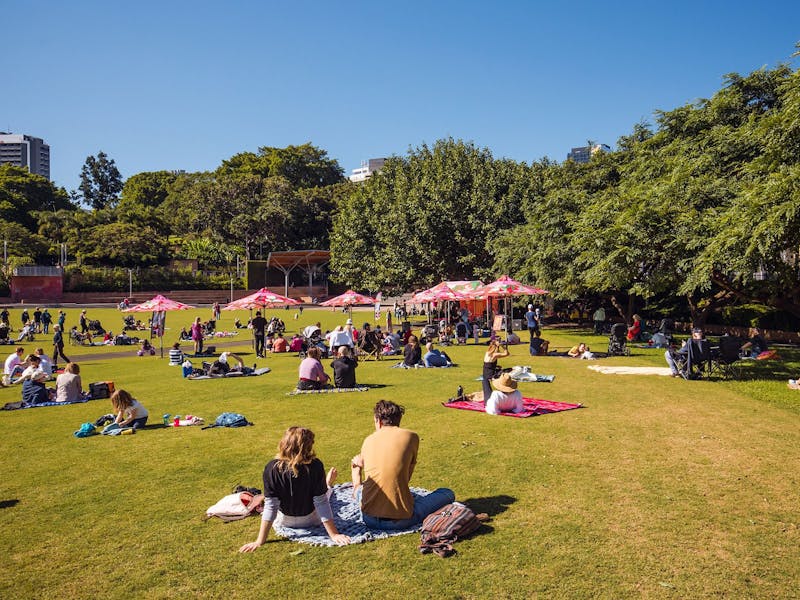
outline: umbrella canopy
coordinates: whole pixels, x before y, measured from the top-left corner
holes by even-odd
[[[352,290],[347,290],[345,293],[330,299],[320,304],[320,306],[331,307],[348,307],[354,305],[360,305],[373,304],[377,303],[377,299],[360,294]]]
[[[415,294],[410,300],[413,303],[448,301],[459,301],[469,299],[467,296],[449,287],[448,282],[443,282],[431,288]]]
[[[502,297],[507,297],[523,295],[532,295],[545,294],[550,293],[546,290],[525,285],[504,275],[495,281],[476,289],[467,295],[473,298]]]
[[[270,306],[283,305],[296,305],[301,303],[299,301],[270,291],[266,288],[262,288],[256,292],[227,304],[222,310],[237,310],[259,308]]]
[[[128,308],[121,312],[155,312],[178,310],[184,310],[196,308],[195,307],[171,300],[164,296],[159,294],[150,300],[145,302]]]

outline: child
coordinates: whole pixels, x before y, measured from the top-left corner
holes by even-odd
[[[125,390],[120,389],[114,392],[110,399],[114,410],[117,414],[115,421],[120,427],[131,427],[134,429],[139,429],[144,427],[147,421],[149,413],[145,407],[144,407]]]
[[[155,355],[155,350],[151,343],[148,341],[150,340],[144,339],[141,344],[141,348],[137,353],[138,356],[143,356],[148,353],[151,355]]]
[[[178,366],[182,364],[184,360],[184,356],[182,351],[180,347],[180,342],[175,342],[172,347],[169,351],[169,366]]]

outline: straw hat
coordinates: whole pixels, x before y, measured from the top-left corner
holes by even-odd
[[[518,385],[516,381],[512,379],[511,375],[508,373],[503,373],[498,377],[491,380],[491,383],[496,390],[507,393],[510,393],[516,390]]]

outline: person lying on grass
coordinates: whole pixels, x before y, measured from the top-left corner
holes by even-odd
[[[121,389],[114,392],[111,396],[110,400],[116,415],[115,423],[121,427],[131,427],[135,429],[145,428],[149,413],[146,408],[130,395],[127,391]]]
[[[569,357],[581,359],[593,359],[594,357],[589,348],[585,343],[581,342],[581,343],[577,345],[572,347],[567,353]]]
[[[332,487],[337,475],[336,468],[331,468],[326,477],[323,464],[315,455],[313,450],[314,436],[312,430],[295,426],[287,429],[278,445],[278,454],[264,467],[263,480],[265,500],[260,527],[257,539],[240,547],[239,552],[252,552],[264,544],[273,524],[285,527],[307,528],[322,525],[332,540],[339,545],[350,544],[350,538],[340,533],[335,525],[329,499]]]

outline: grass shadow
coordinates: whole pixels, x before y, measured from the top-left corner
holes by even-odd
[[[470,498],[461,502],[470,507],[476,513],[485,513],[492,517],[506,511],[510,505],[518,500],[510,495],[499,495],[490,497],[476,498]]]
[[[13,507],[17,505],[20,501],[17,499],[11,499],[7,500],[4,500],[0,501],[0,509]]]

